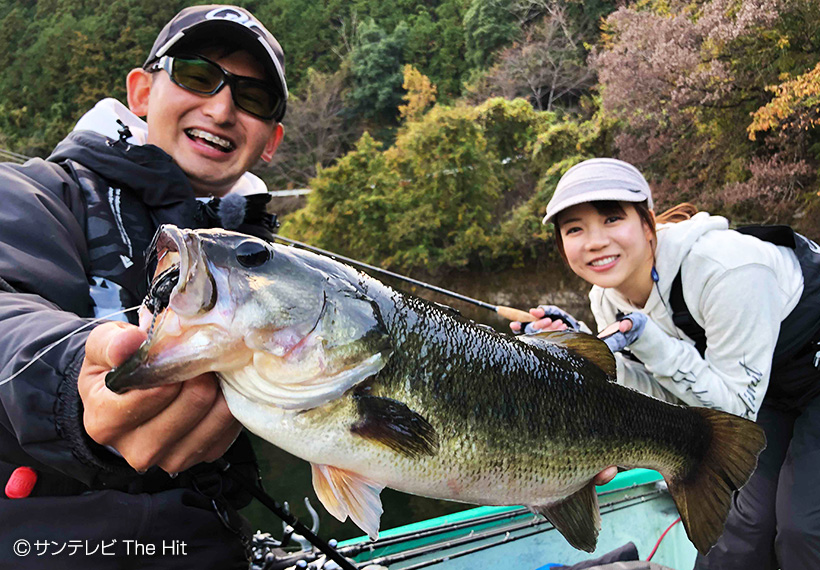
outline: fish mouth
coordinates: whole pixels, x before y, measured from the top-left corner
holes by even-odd
[[[218,297],[216,282],[202,251],[200,239],[192,232],[167,225],[157,231],[150,250],[156,252],[157,268],[140,312],[140,326],[147,334],[147,338],[136,352],[124,363],[106,375],[106,386],[118,394],[135,388],[144,389],[184,380],[207,370],[202,366],[208,356],[202,347],[224,335],[218,327],[211,324],[184,327],[181,322],[209,312],[216,305]],[[183,347],[194,345],[201,355],[188,353]]]
[[[170,306],[178,315],[187,316],[209,311],[216,305],[218,292],[215,281],[202,250],[201,241],[193,232],[181,230],[175,226],[165,225],[159,229],[150,248],[157,253],[157,266],[145,305],[156,316]]]

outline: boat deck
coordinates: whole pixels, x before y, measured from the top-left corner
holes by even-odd
[[[371,542],[366,536],[339,543],[339,550],[363,567],[368,564],[380,564],[392,570],[411,570],[425,568],[440,570],[472,570],[476,568],[494,568],[539,569],[554,564],[567,565],[600,556],[631,541],[636,545],[641,559],[647,558],[663,533],[678,517],[678,513],[661,477],[657,472],[644,469],[635,469],[618,474],[609,484],[597,488],[602,518],[602,527],[595,553],[591,554],[573,549],[548,521],[522,507],[480,507],[384,531],[376,542]],[[688,539],[681,524],[675,524],[663,539],[651,561],[676,570],[688,570],[693,567],[696,551]]]

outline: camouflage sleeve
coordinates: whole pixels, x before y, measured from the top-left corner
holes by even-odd
[[[54,344],[87,322],[78,315],[89,314],[89,302],[82,220],[73,207],[80,206],[78,194],[72,194],[71,181],[57,166],[37,161],[26,166],[0,165],[0,203],[4,204],[0,218],[0,276],[18,292],[0,291],[0,432],[0,460],[15,464],[45,465],[89,484],[105,467],[102,456],[82,430],[82,407],[77,391],[76,379],[84,356],[83,348],[88,330]],[[41,357],[36,356],[47,347],[53,347]]]

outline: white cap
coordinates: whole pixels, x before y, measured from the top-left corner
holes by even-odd
[[[582,162],[569,169],[558,182],[552,198],[546,207],[546,216],[542,219],[545,225],[558,213],[574,205],[596,201],[617,201],[638,202],[647,201],[647,206],[651,209],[653,205],[651,190],[646,180],[637,168],[621,160],[609,158],[594,158]]]

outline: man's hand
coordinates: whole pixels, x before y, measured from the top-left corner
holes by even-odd
[[[109,322],[95,328],[86,341],[86,354],[78,380],[79,393],[84,405],[84,426],[89,436],[97,443],[115,448],[135,470],[142,472],[155,465],[170,473],[180,472],[200,462],[216,460],[228,449],[241,431],[241,426],[230,413],[215,376],[209,373],[192,378],[184,382],[143,390],[134,390],[118,396],[105,387],[105,376],[109,371],[123,363],[145,340],[146,334],[137,327],[122,322]]]

